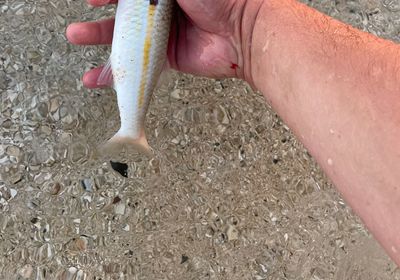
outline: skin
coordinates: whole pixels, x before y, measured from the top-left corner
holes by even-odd
[[[172,67],[185,72],[212,77],[235,77],[244,79],[263,93],[266,99],[291,128],[318,162],[347,202],[362,219],[370,231],[396,263],[400,265],[400,138],[400,47],[394,43],[357,30],[324,15],[294,0],[180,0],[169,49],[169,59]],[[111,42],[112,20],[103,22],[72,24],[67,31],[68,40],[76,44],[102,44]],[[94,69],[84,75],[84,84],[88,87],[94,87],[100,69]],[[105,5],[108,1],[90,0],[91,5]]]
[[[180,0],[177,10],[172,30],[168,53],[170,66],[180,71],[197,75],[217,78],[226,77],[236,77],[245,78],[244,67],[236,67],[235,65],[244,64],[242,45],[241,22],[237,18],[249,17],[246,11],[255,12],[262,2],[258,0],[246,5],[253,8],[245,9],[246,0],[215,1],[211,0],[200,1]],[[73,44],[84,45],[111,44],[114,19],[95,22],[85,23],[72,23],[67,30],[67,37]],[[83,80],[86,87],[93,88],[97,87],[96,80],[102,68],[92,70],[84,75]],[[87,2],[95,7],[107,4],[114,4],[118,1],[91,0]]]

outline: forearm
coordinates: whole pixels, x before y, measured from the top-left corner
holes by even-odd
[[[266,0],[260,11],[254,28],[251,51],[251,83],[264,94],[267,100],[291,128],[319,163],[348,202],[397,263],[400,264],[400,63],[400,47],[392,43],[349,27],[293,0]]]

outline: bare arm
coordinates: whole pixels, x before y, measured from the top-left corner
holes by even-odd
[[[250,60],[251,66],[250,82],[263,93],[273,107],[293,130],[319,163],[346,200],[394,260],[400,265],[400,47],[393,43],[354,29],[293,0],[269,0],[264,2],[256,21],[253,34]]]

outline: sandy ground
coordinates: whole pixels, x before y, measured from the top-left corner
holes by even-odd
[[[307,152],[260,96],[239,80],[216,81],[176,74],[171,81],[156,92],[150,108],[146,125],[150,143],[158,153],[152,161],[138,157],[129,162],[127,179],[111,169],[109,163],[93,160],[93,147],[113,134],[119,122],[115,96],[110,90],[89,91],[83,88],[80,80],[81,72],[105,61],[109,48],[75,47],[67,43],[64,34],[67,24],[74,21],[108,17],[113,13],[111,8],[95,10],[87,7],[83,0],[39,0],[0,0],[0,87],[1,91],[0,140],[0,279],[254,279],[361,279],[400,279],[400,273],[341,199]],[[364,30],[399,41],[400,5],[398,1],[379,0],[317,0],[309,3],[322,11]]]

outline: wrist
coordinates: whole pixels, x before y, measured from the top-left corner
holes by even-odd
[[[239,56],[239,65],[242,65],[241,70],[238,76],[246,81],[253,87],[255,87],[253,75],[253,66],[252,56],[254,40],[254,32],[256,25],[258,21],[262,20],[263,15],[260,15],[264,5],[268,0],[245,0],[243,3],[241,19],[239,22],[237,29],[238,29],[238,46],[240,46],[238,50]]]
[[[247,33],[243,35],[242,45],[244,52],[245,69],[243,78],[255,89],[263,92],[267,90],[268,82],[274,74],[274,69],[278,68],[282,63],[288,65],[292,63],[291,59],[284,55],[288,53],[291,46],[287,46],[288,38],[296,28],[296,25],[300,24],[293,16],[299,8],[300,3],[296,0],[246,0],[252,2],[258,2],[258,5],[252,5],[254,10],[248,13],[247,19],[243,20],[242,25],[248,27],[243,29]]]

